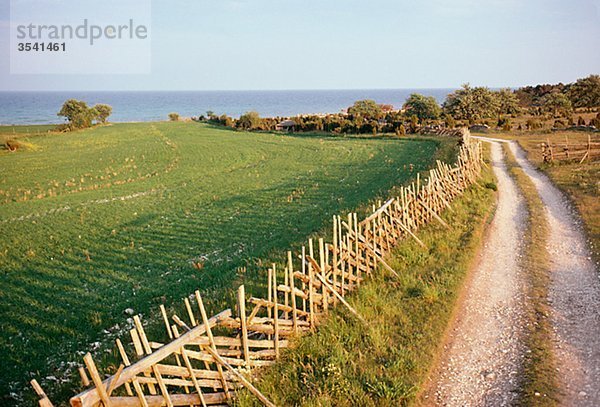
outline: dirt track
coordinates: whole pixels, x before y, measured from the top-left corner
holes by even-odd
[[[512,405],[516,401],[521,365],[526,350],[521,340],[523,331],[523,308],[525,301],[523,272],[519,267],[525,220],[527,215],[520,192],[505,167],[500,140],[486,139],[492,143],[492,166],[498,181],[499,197],[497,209],[478,263],[466,288],[441,361],[428,390],[426,404],[450,406],[489,406]],[[546,208],[546,214],[549,225],[548,253],[551,259],[551,282],[549,298],[552,311],[551,319],[554,333],[553,344],[559,371],[557,375],[562,387],[562,404],[566,406],[600,406],[600,277],[594,265],[578,220],[567,200],[548,178],[527,161],[524,153],[516,143],[511,142],[510,147],[519,164],[534,183]]]
[[[509,405],[515,400],[518,383],[518,375],[524,350],[521,342],[524,289],[519,264],[526,212],[523,200],[520,196],[516,185],[505,167],[501,146],[495,142],[492,146],[492,167],[498,183],[499,198],[498,206],[490,227],[487,240],[465,293],[441,362],[428,398],[432,405],[456,406]]]
[[[562,385],[564,405],[573,406],[600,406],[600,275],[596,269],[578,218],[568,200],[553,184],[546,175],[534,168],[525,157],[525,152],[513,141],[510,147],[519,164],[534,183],[546,209],[546,215],[550,230],[547,249],[550,257],[551,281],[549,296],[554,334],[554,348],[558,363],[558,378]]]

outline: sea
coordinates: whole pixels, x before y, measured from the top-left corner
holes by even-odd
[[[57,115],[64,101],[72,98],[86,101],[90,106],[101,102],[113,106],[113,112],[109,120],[113,122],[130,122],[167,120],[169,112],[177,112],[183,117],[206,115],[207,111],[237,117],[248,111],[257,111],[262,117],[293,116],[300,114],[338,113],[352,105],[355,100],[372,99],[379,103],[392,105],[396,108],[400,108],[410,94],[417,93],[435,97],[440,104],[453,89],[358,89],[356,90],[302,90],[234,91],[86,91],[0,92],[0,125],[23,124],[60,124],[65,120]]]

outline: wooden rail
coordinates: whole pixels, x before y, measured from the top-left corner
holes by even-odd
[[[92,387],[70,399],[71,406],[81,407],[106,406],[122,407],[135,406],[203,406],[231,404],[237,389],[246,388],[266,406],[274,405],[253,386],[250,379],[253,369],[275,363],[282,349],[289,345],[288,338],[314,330],[331,307],[341,304],[356,318],[366,323],[362,316],[345,300],[346,296],[360,287],[361,282],[380,269],[399,276],[384,260],[392,248],[402,239],[413,239],[423,246],[416,231],[432,219],[448,227],[438,214],[450,207],[451,201],[475,182],[481,172],[482,152],[480,143],[471,139],[466,132],[455,165],[451,166],[438,161],[425,181],[419,177],[409,186],[400,188],[399,195],[374,208],[370,215],[360,221],[356,213],[332,217],[332,243],[326,243],[323,238],[309,240],[298,253],[288,252],[283,272],[278,273],[274,263],[267,271],[268,298],[246,298],[244,286],[238,288],[236,314],[228,309],[208,319],[199,291],[184,300],[186,316],[168,315],[163,304],[159,308],[169,341],[165,344],[148,339],[139,317],[134,317],[135,327],[130,331],[131,343],[127,349],[119,339],[115,342],[123,363],[114,375],[103,381],[90,353],[84,357],[85,366],[79,369],[83,384]],[[35,380],[32,385],[40,397],[40,405],[46,407],[53,405]],[[218,329],[218,336],[212,333]]]
[[[589,134],[587,142],[574,142],[569,140],[567,135],[564,143],[551,143],[548,138],[545,142],[541,143],[541,149],[543,161],[547,163],[551,163],[555,161],[574,161],[576,160],[582,163],[587,160],[588,161],[595,160],[600,158],[600,140],[596,141],[595,139],[594,142]]]

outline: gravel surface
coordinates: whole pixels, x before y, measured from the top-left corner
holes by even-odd
[[[509,175],[504,162],[503,152],[499,143],[493,142],[492,147],[492,167],[497,179],[499,196],[497,209],[491,224],[487,240],[465,292],[445,348],[445,352],[430,387],[425,404],[452,406],[499,406],[515,404],[521,368],[525,350],[521,340],[524,329],[524,318],[525,288],[522,273],[519,267],[526,216],[525,204],[514,181]]]
[[[525,153],[515,142],[511,142],[510,147],[519,164],[534,183],[545,206],[550,229],[547,249],[550,257],[551,281],[549,300],[552,312],[551,318],[554,332],[554,348],[558,363],[558,376],[564,395],[562,404],[566,406],[600,406],[600,275],[594,264],[578,217],[567,199],[553,184],[546,175],[534,168],[525,157]]]

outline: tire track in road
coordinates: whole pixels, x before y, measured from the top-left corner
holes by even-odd
[[[549,227],[549,235],[547,246],[549,255],[551,283],[549,289],[549,301],[551,309],[551,320],[553,328],[553,347],[558,363],[558,377],[563,395],[562,404],[566,406],[600,406],[600,275],[593,261],[579,218],[568,199],[551,181],[545,174],[535,168],[526,158],[525,152],[513,141],[509,145],[518,163],[533,182],[545,206],[546,216]]]
[[[442,360],[433,376],[435,381],[430,387],[426,404],[449,406],[498,406],[514,404],[518,396],[520,371],[525,350],[523,345],[525,289],[524,280],[519,264],[527,214],[524,201],[514,180],[510,177],[504,161],[503,152],[499,143],[492,143],[492,167],[498,183],[498,206],[491,223],[486,242],[465,291],[446,343]]]

